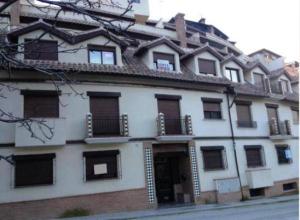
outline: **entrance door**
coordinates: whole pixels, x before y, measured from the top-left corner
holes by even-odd
[[[159,113],[163,113],[165,117],[165,126],[166,134],[181,134],[181,125],[180,112],[179,101],[177,100],[162,99],[158,99],[158,109]]]
[[[176,157],[169,157],[165,155],[161,154],[163,155],[157,155],[154,160],[155,171],[155,175],[156,191],[158,203],[170,203],[175,202],[174,193],[174,184],[176,184],[180,182],[179,177],[179,173],[178,158]]]

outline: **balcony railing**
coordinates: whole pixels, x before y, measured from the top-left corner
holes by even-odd
[[[284,136],[287,135],[291,135],[291,125],[289,120],[282,121],[278,121],[275,119],[271,119],[273,120],[269,121],[270,133],[271,136],[276,135],[280,135]]]
[[[129,136],[128,125],[128,118],[127,114],[124,114],[119,117],[114,118],[112,117],[93,117],[91,113],[87,113],[87,122],[88,136],[89,138],[96,137],[102,137],[123,136]]]
[[[257,126],[257,122],[255,121],[237,121],[237,127],[244,128],[256,128]]]
[[[171,135],[192,135],[193,131],[192,132],[192,127],[191,116],[189,115],[184,116],[186,117],[180,118],[169,118],[165,117],[163,113],[159,113],[157,120],[158,136]]]

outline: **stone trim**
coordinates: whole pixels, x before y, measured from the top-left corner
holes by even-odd
[[[154,176],[153,157],[153,152],[152,143],[150,142],[144,142],[144,154],[145,172],[146,186],[148,194],[148,202],[152,205],[156,206],[157,203],[156,198],[155,185]]]
[[[201,196],[200,195],[200,185],[198,169],[197,159],[195,143],[194,142],[190,142],[189,145],[189,152],[190,158],[191,170],[193,186],[194,200],[195,201],[197,201],[197,197]]]

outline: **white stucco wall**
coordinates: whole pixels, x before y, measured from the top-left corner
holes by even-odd
[[[145,188],[143,149],[142,144],[137,142],[135,143],[132,142],[127,144],[109,145],[92,145],[73,144],[62,147],[42,148],[24,148],[20,149],[10,148],[1,148],[1,154],[5,155],[16,154],[14,155],[31,154],[56,153],[55,164],[55,184],[51,185],[16,188],[13,187],[13,167],[4,161],[0,161],[0,171],[1,175],[0,182],[0,203],[42,199],[60,197],[108,192],[142,188]],[[113,150],[116,149],[120,150],[119,159],[119,178],[117,179],[98,180],[84,182],[84,162],[82,152],[90,151]]]

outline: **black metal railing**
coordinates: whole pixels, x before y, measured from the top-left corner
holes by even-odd
[[[288,120],[282,121],[271,120],[270,122],[269,120],[270,134],[271,135],[291,135],[291,131],[290,122]]]
[[[159,136],[164,135],[191,135],[192,131],[191,121],[190,116],[187,116],[183,118],[171,118],[165,117],[160,115],[157,120],[158,134]]]
[[[257,126],[257,122],[255,121],[237,121],[237,126],[243,128],[256,128]]]
[[[93,125],[93,135],[96,136],[117,136],[121,135],[121,132],[120,125],[122,121],[122,119],[118,117],[119,118],[107,118],[97,117],[93,117],[92,121]]]

